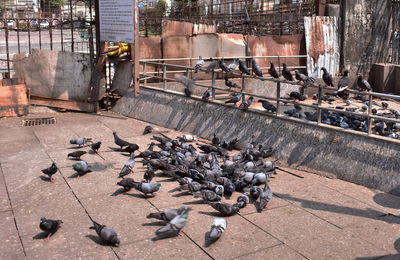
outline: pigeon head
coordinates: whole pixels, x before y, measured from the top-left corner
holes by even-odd
[[[373,107],[372,112],[374,115],[377,114],[377,110],[374,108]]]
[[[349,70],[345,70],[344,73],[343,77],[344,76],[348,76],[349,72]]]
[[[153,185],[154,191],[158,191],[160,189],[161,185],[162,184],[158,182],[154,184]]]
[[[320,69],[326,73],[327,71],[328,70],[324,67],[323,67]]]
[[[249,100],[253,100],[255,98],[251,96],[249,99]]]
[[[273,65],[273,61],[271,60],[270,59],[270,64]]]
[[[120,239],[116,236],[118,235],[113,235],[115,236],[112,236],[110,240],[111,244],[117,247],[118,247],[120,243]]]
[[[287,66],[284,62],[282,65],[284,69],[287,69]]]
[[[116,133],[117,132],[113,131],[113,135],[116,135]]]
[[[72,139],[71,141],[70,139],[70,144],[76,144],[76,139]]]
[[[41,217],[40,220],[42,222],[46,222],[47,219],[45,217]]]

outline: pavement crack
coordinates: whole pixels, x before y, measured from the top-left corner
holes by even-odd
[[[2,176],[1,177],[3,178],[5,187],[6,189],[8,200],[11,210],[13,217],[15,227],[17,231],[18,237],[21,244],[22,249],[25,256],[26,258],[27,256],[25,249],[20,232],[17,224],[14,212],[13,205],[12,205],[10,196],[6,181],[3,171],[1,163],[0,166],[0,171]]]

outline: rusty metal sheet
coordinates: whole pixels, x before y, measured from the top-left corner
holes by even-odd
[[[167,20],[163,20],[162,23],[162,38],[169,36],[181,36],[192,35],[193,29],[193,23],[185,22],[173,21]]]
[[[140,37],[140,59],[155,59],[162,58],[161,53],[161,37],[157,36],[154,36],[150,37]]]
[[[219,44],[219,51],[218,56],[226,57],[241,56],[245,56],[245,48],[246,50],[245,43],[245,39],[243,35],[241,34],[224,34],[222,33],[218,35],[220,41]]]
[[[193,35],[199,34],[210,33],[217,33],[217,27],[213,25],[201,24],[194,24],[193,29]]]
[[[338,21],[337,17],[323,16],[304,17],[305,32],[306,46],[308,58],[307,59],[307,69],[308,73],[313,72],[318,65],[318,76],[321,77],[322,73],[320,69],[321,67],[325,67],[333,76],[337,76],[339,72],[340,56],[339,47]]]

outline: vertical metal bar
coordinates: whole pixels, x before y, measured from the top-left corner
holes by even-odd
[[[369,97],[368,104],[368,112],[367,110],[368,116],[368,135],[371,135],[372,133],[372,118],[370,117],[372,108],[372,95],[368,92]]]
[[[146,62],[144,62],[143,65],[143,72],[144,82],[144,86],[147,86],[146,71]]]
[[[73,19],[73,15],[72,0],[69,0],[70,9],[70,13],[71,27],[70,26],[71,30],[71,52],[74,52],[74,30]]]
[[[245,92],[246,84],[246,78],[242,76],[242,85],[241,90],[242,96],[242,100],[245,100],[245,95],[242,93]]]
[[[276,106],[276,115],[279,115],[280,107],[280,96],[281,88],[280,81],[277,82],[276,97],[277,100],[276,103],[277,101]]]
[[[322,97],[322,88],[320,84],[318,87],[318,101],[317,116],[318,116],[317,119],[317,124],[321,124],[322,110],[321,106],[322,102],[321,95]]]
[[[39,49],[41,49],[41,19],[39,19],[39,29],[38,33],[39,39]]]
[[[52,18],[50,18],[49,25],[49,29],[50,45],[50,50],[53,50],[53,41],[52,26],[53,22]]]
[[[166,78],[165,80],[166,76],[166,66],[164,63],[162,67],[163,69],[163,77],[162,75],[163,79],[163,90],[166,90]]]
[[[90,19],[89,28],[89,48],[91,63],[94,63],[94,45],[93,36],[92,19],[93,21],[92,14],[92,0],[89,0],[89,8],[90,16],[89,14]],[[93,71],[93,66],[92,69]]]
[[[8,77],[11,78],[10,69],[10,65],[9,48],[9,36],[7,20],[5,18],[4,22],[5,26],[5,33],[6,49],[7,66],[8,73]]]
[[[215,82],[215,73],[213,69],[212,72],[212,80],[211,84],[212,82],[211,88],[212,86],[212,100],[215,100],[215,90],[214,86]]]
[[[19,27],[19,19],[17,19],[17,41],[18,49],[18,53],[20,53],[20,42]]]
[[[60,30],[61,44],[61,51],[64,51],[64,47],[63,36],[63,30],[64,20],[62,20]]]
[[[28,17],[28,41],[29,51],[29,55],[31,52],[31,45],[30,30],[30,20]]]

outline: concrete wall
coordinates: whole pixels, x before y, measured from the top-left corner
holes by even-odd
[[[86,101],[89,95],[90,86],[89,88],[91,74],[90,65],[90,59],[89,54],[76,53],[45,50],[32,49],[32,52],[27,58],[25,53],[16,54],[13,61],[15,73],[14,78],[21,78],[25,79],[26,85],[30,90],[33,96],[66,100],[82,101]]]
[[[204,138],[211,139],[213,134],[221,135],[228,140],[237,137],[244,141],[250,140],[251,136],[255,134],[257,143],[269,145],[275,148],[275,157],[279,159],[282,164],[295,168],[299,168],[316,172],[323,172],[336,175],[338,178],[396,194],[400,194],[400,145],[382,140],[348,133],[338,132],[327,127],[322,128],[290,121],[256,112],[245,112],[222,105],[186,98],[181,96],[142,88],[140,97],[134,98],[132,93],[121,98],[113,110],[124,115],[182,131],[187,131]]]

